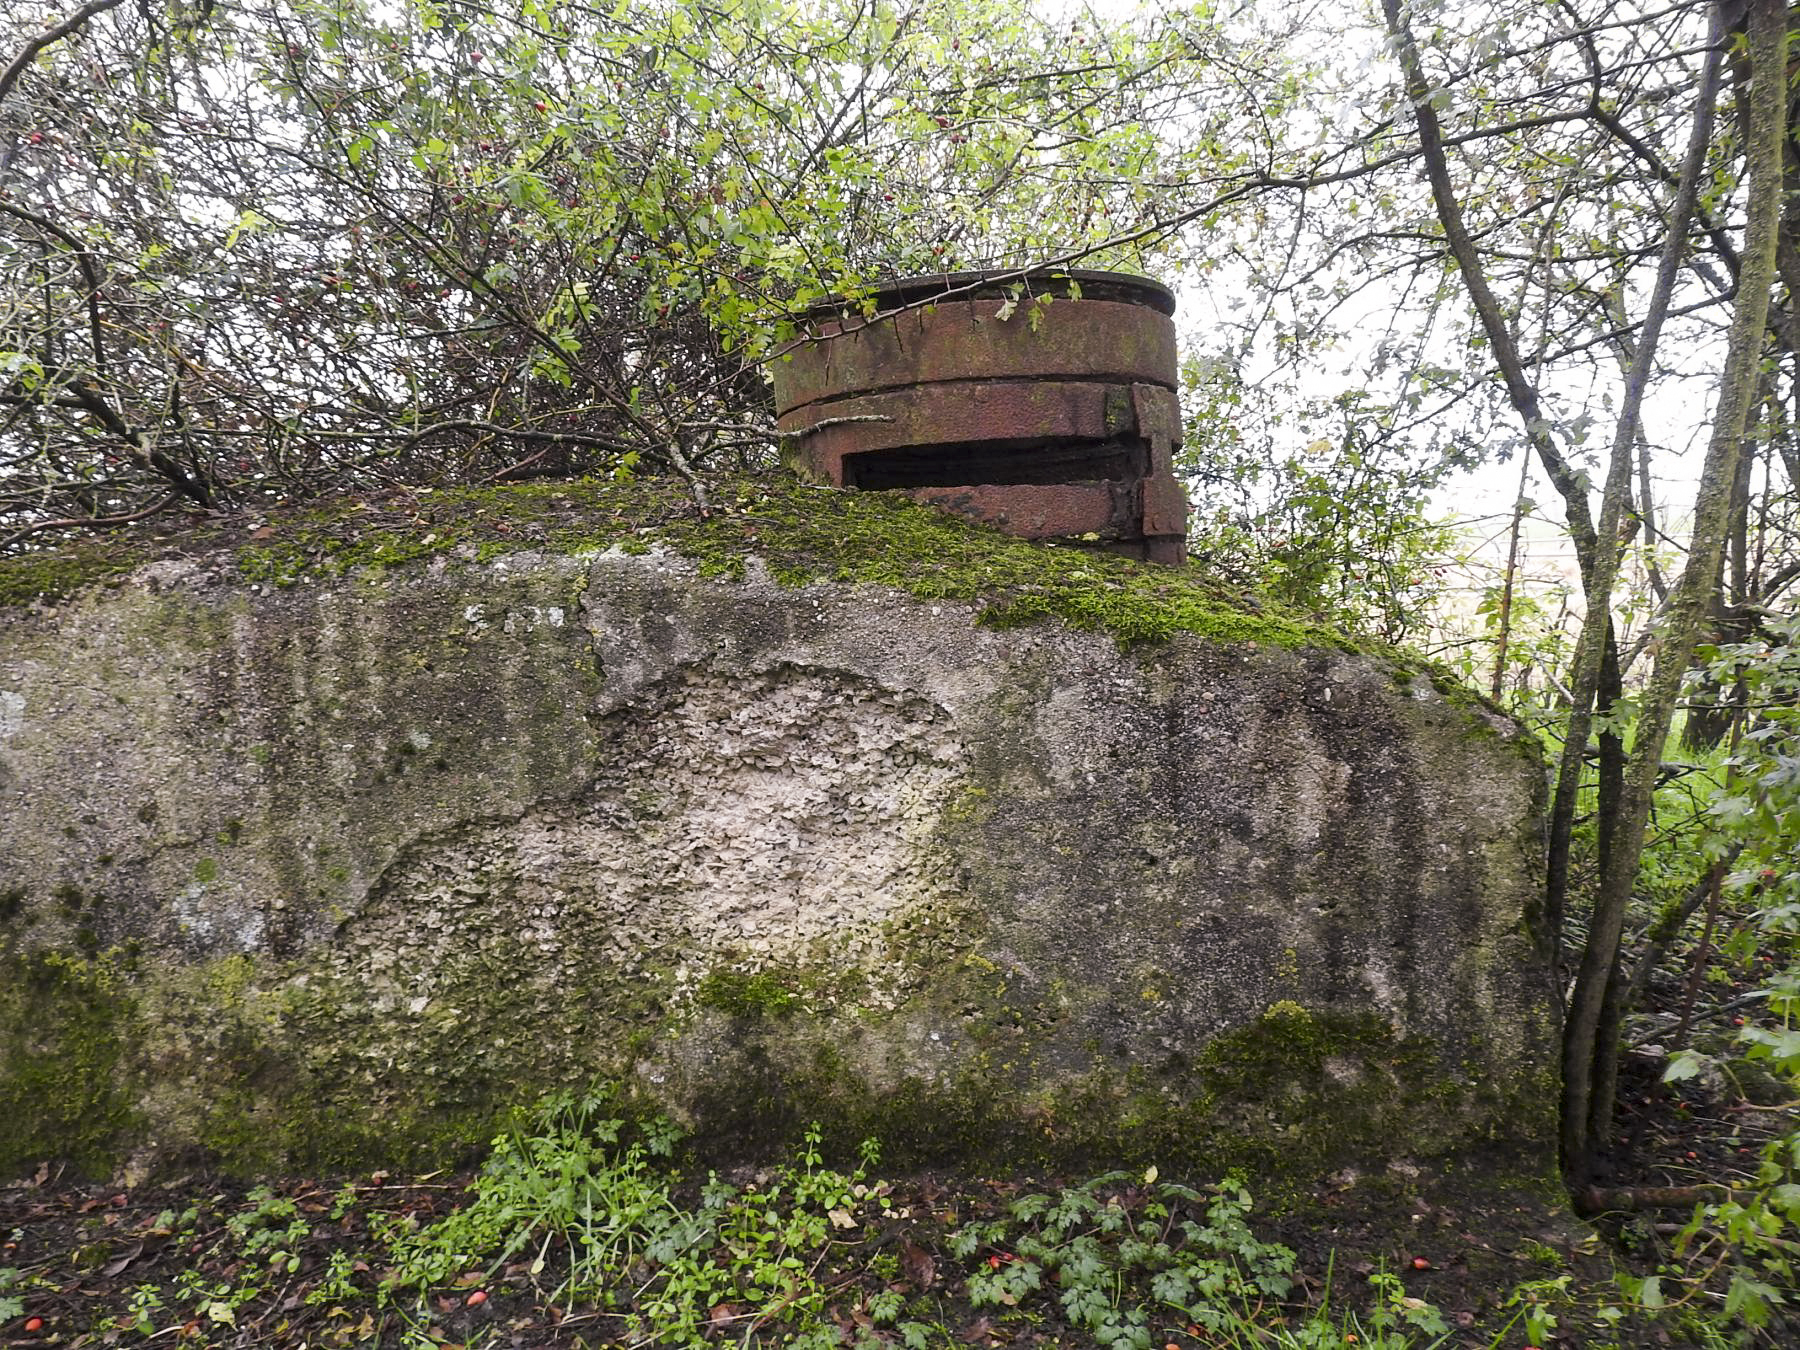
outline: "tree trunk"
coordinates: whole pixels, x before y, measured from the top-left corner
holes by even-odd
[[[1786,119],[1786,7],[1780,0],[1750,0],[1748,57],[1752,75],[1746,147],[1748,190],[1746,238],[1719,397],[1700,482],[1686,564],[1670,596],[1654,670],[1642,698],[1613,849],[1591,916],[1589,938],[1564,1028],[1563,1154],[1565,1169],[1574,1183],[1584,1182],[1592,1167],[1596,1142],[1609,1129],[1613,1100],[1609,1059],[1617,1052],[1605,1015],[1614,983],[1625,913],[1642,850],[1660,762],[1683,677],[1697,644],[1720,562],[1749,412],[1757,389],[1771,287],[1775,281]]]
[[[1553,943],[1552,960],[1560,978],[1560,946],[1566,900],[1571,836],[1595,702],[1610,667],[1616,676],[1619,664],[1610,619],[1610,603],[1619,563],[1618,540],[1631,485],[1632,453],[1639,436],[1641,403],[1686,245],[1687,228],[1697,201],[1722,63],[1719,42],[1709,51],[1698,88],[1695,119],[1677,186],[1656,281],[1625,385],[1625,395],[1614,437],[1598,527],[1590,515],[1585,477],[1573,473],[1553,441],[1502,314],[1488,284],[1451,181],[1441,134],[1416,44],[1398,0],[1383,0],[1383,11],[1396,48],[1419,130],[1421,153],[1439,220],[1495,357],[1511,401],[1563,502],[1582,578],[1587,611],[1576,649],[1570,716],[1552,804],[1546,872],[1544,922]],[[1602,870],[1608,872],[1617,811],[1622,806],[1620,745],[1602,743]],[[1616,695],[1602,699],[1602,711],[1609,709]]]

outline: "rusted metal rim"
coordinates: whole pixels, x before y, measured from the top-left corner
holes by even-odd
[[[1179,562],[1184,555],[1187,503],[1171,464],[1181,436],[1172,292],[1150,278],[1114,272],[1043,269],[945,273],[880,281],[856,306],[842,300],[811,309],[805,334],[784,349],[770,371],[784,460],[807,478],[843,487],[898,491],[1026,537],[1076,539],[1158,561]],[[1027,296],[1057,299],[1041,310],[1024,302]]]
[[[1150,279],[1122,273],[1077,271],[1034,278],[1033,294],[1064,297],[1041,312],[1016,304],[1017,272],[967,272],[891,280],[871,294],[878,313],[868,318],[849,306],[820,307],[808,322],[808,332],[785,348],[770,371],[782,432],[794,431],[797,409],[916,386],[964,384],[970,381],[1098,381],[1126,386],[1146,382],[1176,388],[1178,368],[1170,291]],[[944,403],[942,415],[954,424],[955,413]]]
[[[1120,272],[1078,269],[1049,269],[1027,272],[1011,269],[955,272],[879,280],[871,285],[870,296],[880,310],[928,302],[937,297],[954,300],[1009,299],[1013,287],[1023,284],[1028,294],[1069,297],[1071,281],[1079,288],[1082,300],[1103,300],[1149,307],[1166,316],[1173,316],[1177,300],[1168,288],[1148,277]],[[839,299],[811,307],[803,316],[807,320],[833,318],[842,313],[846,301]]]

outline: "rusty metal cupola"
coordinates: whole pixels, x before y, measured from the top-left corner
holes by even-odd
[[[1184,561],[1188,503],[1171,465],[1181,436],[1172,294],[1158,282],[1128,274],[1077,270],[1021,280],[1018,272],[949,274],[888,282],[875,290],[873,320],[829,306],[809,315],[808,334],[772,366],[779,429],[788,464],[812,480],[850,488],[903,491],[918,500],[984,520],[1015,536],[1086,543],[1158,562]]]

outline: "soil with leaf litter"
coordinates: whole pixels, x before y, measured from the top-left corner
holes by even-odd
[[[1082,1180],[916,1174],[882,1181],[872,1163],[836,1172],[808,1140],[787,1163],[700,1182],[660,1161],[611,1121],[587,1121],[564,1110],[520,1131],[476,1173],[294,1178],[250,1188],[201,1175],[139,1188],[83,1183],[48,1165],[0,1190],[0,1344],[23,1346],[636,1346],[640,1345],[961,1346],[1570,1346],[1695,1344],[1678,1316],[1648,1314],[1621,1298],[1614,1269],[1655,1266],[1666,1226],[1635,1216],[1602,1231],[1577,1222],[1549,1185],[1393,1170],[1375,1178],[1340,1172],[1272,1218],[1251,1210],[1236,1184],[1184,1187],[1149,1170]],[[1745,1119],[1728,1104],[1636,1083],[1633,1111],[1642,1179],[1673,1183],[1700,1158],[1746,1147]],[[1763,1345],[1793,1344],[1779,1325],[1755,1335]]]

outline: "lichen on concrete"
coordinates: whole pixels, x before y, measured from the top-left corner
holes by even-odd
[[[1543,1148],[1554,1000],[1532,922],[1541,776],[1513,727],[1389,653],[1370,652],[1181,573],[1023,543],[878,497],[743,484],[710,520],[662,486],[560,485],[505,492],[421,495],[364,510],[336,508],[164,554],[0,616],[0,1165],[64,1151],[86,1166],[206,1157],[237,1169],[446,1160],[539,1092],[604,1077],[729,1153],[809,1119],[887,1137],[894,1156],[1128,1156],[1148,1141],[1270,1170],[1484,1146]]]

